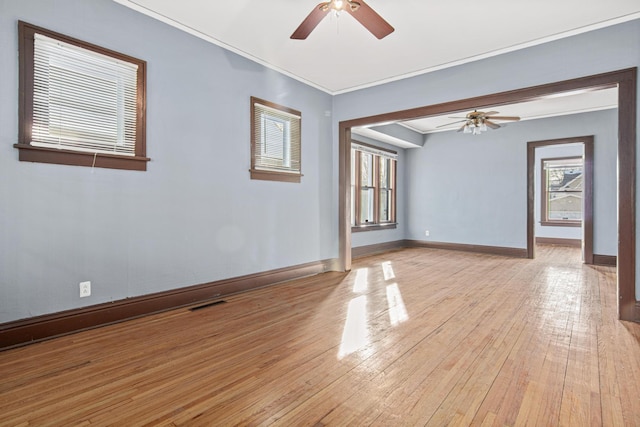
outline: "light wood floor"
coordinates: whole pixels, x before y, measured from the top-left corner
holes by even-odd
[[[182,309],[0,353],[0,425],[198,425],[207,426],[246,425],[318,426],[333,425],[442,425],[640,426],[640,325],[616,321],[615,268],[582,266],[577,249],[548,246],[540,247],[536,261],[420,248],[359,259],[350,274],[329,273],[226,298],[226,303],[195,311]]]

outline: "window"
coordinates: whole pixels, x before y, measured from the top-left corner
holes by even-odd
[[[360,142],[352,142],[351,164],[352,232],[365,231],[384,228],[395,228],[396,222],[396,173],[397,153],[368,145]]]
[[[146,170],[145,123],[145,84],[146,62],[24,23],[19,21],[20,83],[19,143],[13,145],[20,150],[19,159],[25,161],[136,170]]]
[[[542,159],[542,197],[541,202],[542,210],[541,221],[542,225],[580,226],[583,216],[583,161],[581,157],[564,158]]]
[[[251,97],[251,166],[250,173],[252,179],[256,179],[291,182],[301,182],[301,112],[253,97]]]

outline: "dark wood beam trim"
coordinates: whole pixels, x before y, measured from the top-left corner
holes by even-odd
[[[387,242],[375,244],[365,246],[355,247],[351,250],[353,259],[360,258],[371,255],[378,254],[408,247],[407,240],[399,240],[395,241]]]
[[[636,320],[635,286],[636,282],[635,260],[636,256],[635,240],[636,202],[636,137],[637,67],[610,72],[493,94],[427,106],[343,121],[339,125],[339,261],[347,270],[351,266],[351,231],[349,226],[350,206],[350,152],[347,148],[350,143],[350,131],[352,127],[376,124],[388,121],[405,120],[463,111],[470,109],[502,105],[531,100],[557,93],[581,89],[618,87],[618,201],[618,272],[619,318],[623,320]]]
[[[582,240],[578,239],[559,238],[539,237],[535,237],[536,244],[550,244],[563,246],[578,247],[582,247]]]
[[[343,271],[350,271],[352,261],[351,240],[351,143],[351,127],[340,123],[339,128],[339,160],[338,164],[339,172],[339,213],[339,251],[340,269]]]
[[[636,261],[636,139],[637,113],[637,69],[633,68],[620,75],[618,86],[618,245],[617,269],[619,316],[620,320],[637,320],[635,307]]]
[[[213,300],[229,295],[262,287],[298,278],[319,274],[330,270],[333,260],[324,260],[213,282],[106,303],[0,324],[0,350],[3,350],[89,329],[123,321],[147,315]]]
[[[614,268],[617,264],[617,256],[607,255],[594,254],[593,257],[593,264],[595,265],[610,266],[614,266]]]
[[[527,252],[526,248],[499,247],[493,246],[466,244],[454,243],[411,240],[407,240],[407,247],[420,247],[436,249],[454,250],[459,251],[471,252],[520,258],[527,258]]]

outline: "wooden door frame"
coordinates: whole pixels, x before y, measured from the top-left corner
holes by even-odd
[[[549,140],[531,141],[527,142],[527,257],[531,259],[535,257],[535,171],[536,166],[535,161],[535,149],[538,147],[577,143],[582,143],[584,148],[583,155],[583,199],[584,203],[583,210],[583,220],[582,224],[583,232],[583,255],[585,264],[593,264],[593,199],[594,145],[594,138],[591,134],[590,136],[574,137]]]
[[[636,273],[635,269],[636,251],[636,187],[637,67],[504,92],[399,111],[343,121],[339,122],[339,213],[339,254],[338,267],[343,270],[351,270],[350,190],[350,151],[351,127],[369,125],[383,122],[413,119],[457,112],[471,109],[508,104],[532,100],[557,93],[581,89],[618,87],[618,249],[617,272],[618,308],[619,318],[623,320],[640,320],[640,304],[636,304],[635,295]]]

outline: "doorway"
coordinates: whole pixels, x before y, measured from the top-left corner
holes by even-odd
[[[344,121],[339,123],[338,167],[339,171],[339,214],[338,241],[339,250],[338,269],[351,270],[350,189],[350,169],[351,159],[350,144],[352,127],[372,125],[392,121],[406,120],[479,108],[496,106],[525,101],[570,91],[585,89],[618,88],[618,204],[617,208],[618,224],[617,274],[618,312],[620,320],[635,321],[640,315],[640,305],[636,308],[635,290],[636,282],[636,208],[636,140],[637,68],[631,68],[622,70],[482,96]]]
[[[582,157],[582,215],[581,221],[582,229],[582,239],[583,262],[587,264],[593,264],[593,201],[594,137],[590,136],[577,137],[539,141],[528,141],[527,146],[527,257],[531,259],[535,258],[535,209],[536,205],[535,201],[536,187],[541,185],[540,181],[536,182],[536,149],[544,147],[577,144],[583,144]],[[546,221],[541,216],[541,222]]]

